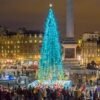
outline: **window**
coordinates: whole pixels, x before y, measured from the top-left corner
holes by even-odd
[[[10,52],[13,53],[13,51]]]
[[[1,48],[3,49],[3,45]]]
[[[94,54],[92,54],[92,57],[94,57]]]
[[[32,40],[29,40],[29,43],[32,43]]]
[[[42,34],[40,34],[39,37],[42,38]]]
[[[10,48],[8,45],[8,50]]]
[[[39,39],[39,43],[42,43],[41,39],[40,41]]]
[[[13,41],[11,41],[11,44],[13,44]]]
[[[18,39],[17,43],[19,44],[20,42]]]
[[[37,43],[37,40],[36,40],[33,42]]]
[[[35,33],[34,37],[36,38],[37,36]]]
[[[32,36],[30,33],[29,37],[31,38]]]
[[[8,45],[10,43],[8,40]]]
[[[19,46],[16,47],[19,48]]]

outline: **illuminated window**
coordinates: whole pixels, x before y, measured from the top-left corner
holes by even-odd
[[[9,54],[9,49],[8,52]]]
[[[13,53],[13,51],[10,52]]]
[[[40,34],[39,37],[42,38],[42,34]]]
[[[94,57],[94,54],[91,56]]]
[[[41,39],[40,41],[39,39],[39,43],[42,43]]]
[[[29,37],[31,38],[32,36],[30,33]]]
[[[8,40],[8,45],[10,43]]]
[[[82,40],[80,40],[82,39],[78,40],[78,45],[81,46],[82,44]]]
[[[18,45],[20,42],[21,41],[17,41]]]
[[[34,37],[36,38],[37,36],[35,33]]]
[[[3,49],[3,45],[1,48]]]
[[[13,41],[11,41],[11,44],[13,44]]]
[[[32,56],[29,57],[32,58]]]
[[[8,50],[10,48],[8,45]]]
[[[32,43],[32,40],[29,40],[29,43]]]
[[[37,43],[37,40],[36,40],[33,42]]]
[[[40,55],[38,55],[38,58],[40,58]]]
[[[36,55],[33,57],[36,58]]]
[[[19,48],[19,46],[16,47]]]

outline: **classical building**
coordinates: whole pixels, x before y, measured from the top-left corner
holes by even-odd
[[[0,61],[15,60],[28,60],[26,59],[30,60],[28,59],[35,60],[39,60],[40,54],[40,48],[41,46],[43,33],[39,31],[35,31],[27,30],[23,28],[21,28],[16,32],[11,32],[2,28],[0,30],[0,59],[1,59]]]
[[[91,61],[95,61],[96,63],[100,63],[100,33],[96,33],[98,32],[94,33],[84,33],[81,40],[79,40],[79,45],[81,49],[81,63],[84,64],[90,63]]]
[[[94,40],[98,40],[100,35],[100,33],[98,32],[85,32],[82,37],[83,40],[86,41],[89,39]]]

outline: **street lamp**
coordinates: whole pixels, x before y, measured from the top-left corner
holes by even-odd
[[[82,61],[81,55],[77,55],[77,59],[81,65],[81,59]]]

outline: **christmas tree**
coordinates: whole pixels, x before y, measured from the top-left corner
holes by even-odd
[[[62,80],[64,77],[62,65],[61,47],[59,39],[59,34],[57,26],[55,17],[54,12],[52,6],[51,8],[50,6],[49,11],[45,25],[44,36],[42,44],[41,53],[41,55],[39,63],[38,79],[41,80]]]

